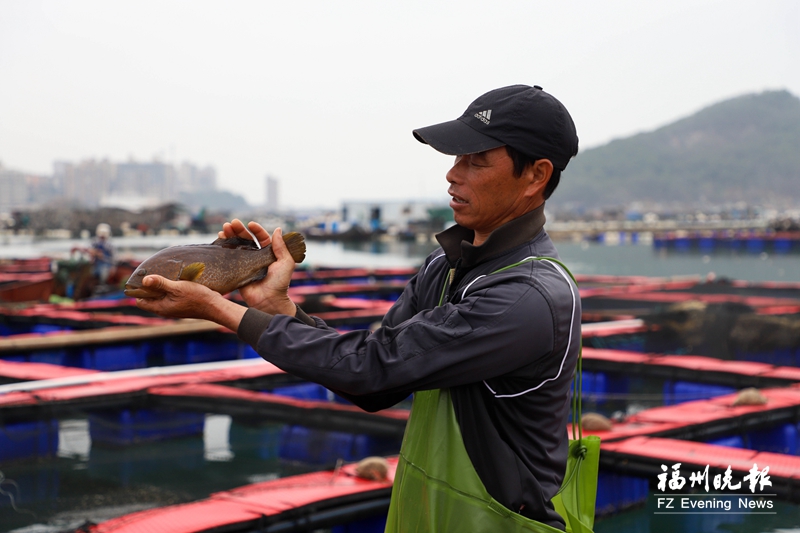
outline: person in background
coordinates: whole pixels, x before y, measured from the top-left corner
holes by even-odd
[[[111,241],[111,229],[108,223],[101,223],[96,227],[95,238],[92,242],[90,250],[93,264],[93,275],[97,279],[99,284],[103,285],[107,284],[112,269],[114,264],[114,250]]]
[[[429,256],[374,332],[366,330],[341,333],[303,312],[287,295],[294,265],[278,228],[271,236],[258,224],[247,225],[262,246],[272,243],[278,261],[269,267],[267,278],[239,289],[250,308],[246,309],[199,284],[148,275],[143,284],[166,293],[162,299],[138,299],[137,306],[164,316],[205,318],[226,326],[255,348],[263,358],[290,373],[325,386],[369,412],[389,408],[414,393],[413,405],[399,457],[386,532],[552,532],[565,530],[565,522],[550,502],[563,483],[568,453],[567,424],[571,384],[580,348],[580,297],[544,227],[544,204],[556,188],[563,170],[579,148],[573,120],[561,102],[537,86],[518,85],[492,90],[475,100],[458,119],[413,131],[417,140],[456,158],[446,178],[456,225],[437,235],[441,247]],[[237,220],[224,224],[220,237],[249,237],[245,225]]]

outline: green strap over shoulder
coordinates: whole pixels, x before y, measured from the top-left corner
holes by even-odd
[[[565,520],[568,532],[581,533],[591,533],[594,522],[600,447],[600,438],[595,436],[584,437],[582,433],[582,338],[573,379],[573,393],[571,411],[572,441],[570,441],[567,468],[562,486],[552,501],[556,510]],[[544,257],[530,257],[518,262],[496,270],[490,274],[502,272],[533,261],[548,261],[561,267],[577,286],[577,281],[569,269],[558,258]]]
[[[573,379],[574,391],[572,401],[572,411],[571,415],[572,425],[572,438],[579,441],[583,440],[582,429],[580,422],[582,415],[582,338],[576,365],[576,371]],[[511,265],[506,266],[494,271],[489,275],[496,274],[533,261],[548,261],[559,265],[573,281],[577,288],[577,281],[566,265],[559,260],[551,257],[542,256],[540,257],[530,257]],[[576,434],[576,426],[577,428],[577,437]]]

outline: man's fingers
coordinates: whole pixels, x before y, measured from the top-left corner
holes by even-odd
[[[226,231],[226,235],[228,238],[236,236],[242,239],[249,240],[257,239],[262,247],[269,244],[269,235],[262,227],[254,222],[250,222],[247,227],[240,219],[234,219],[230,222],[223,226]],[[252,229],[248,229],[248,226],[260,228],[260,233],[256,233]]]
[[[233,219],[231,222],[232,229],[233,229],[237,237],[245,239],[252,240],[252,236],[242,221],[238,219]]]
[[[222,238],[226,239],[231,238],[235,236],[235,232],[232,227],[230,222],[226,222],[223,224],[223,228],[222,230],[219,234],[220,238]]]
[[[270,235],[261,225],[254,221],[250,221],[247,226],[250,231],[253,235],[259,242],[262,247],[269,245],[271,241]]]
[[[235,218],[230,222],[232,228],[237,235],[239,235],[244,232],[245,233],[247,232],[246,231],[243,223],[239,219]]]
[[[250,238],[249,234],[245,228],[244,224],[238,219],[233,219],[232,221],[224,223],[222,231],[220,233],[220,237],[227,238],[231,238],[237,236],[244,238]]]
[[[253,241],[254,236],[262,247],[270,244],[271,240],[268,232],[258,223],[252,221],[246,226],[240,219],[234,219],[223,224],[223,229],[218,234],[218,238],[229,239],[235,237]]]

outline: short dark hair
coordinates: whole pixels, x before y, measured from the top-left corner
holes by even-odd
[[[532,164],[537,160],[547,158],[538,157],[532,158],[519,152],[510,146],[506,145],[505,147],[509,156],[512,160],[514,165],[514,173],[515,177],[519,178],[527,166]],[[554,167],[552,174],[545,188],[543,195],[545,200],[549,198],[560,182],[561,170]]]

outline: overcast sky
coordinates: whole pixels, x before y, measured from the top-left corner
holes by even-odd
[[[15,170],[51,174],[53,161],[86,159],[187,161],[216,167],[221,188],[244,195],[252,205],[264,203],[264,177],[269,173],[280,180],[282,206],[338,206],[341,199],[446,198],[445,174],[452,160],[413,140],[411,129],[457,118],[474,98],[492,88],[518,83],[539,84],[562,101],[573,115],[583,149],[665,124],[732,96],[782,88],[800,96],[800,2],[793,0],[674,0],[663,2],[637,0],[523,1],[296,1],[62,1],[0,0],[0,162]]]

